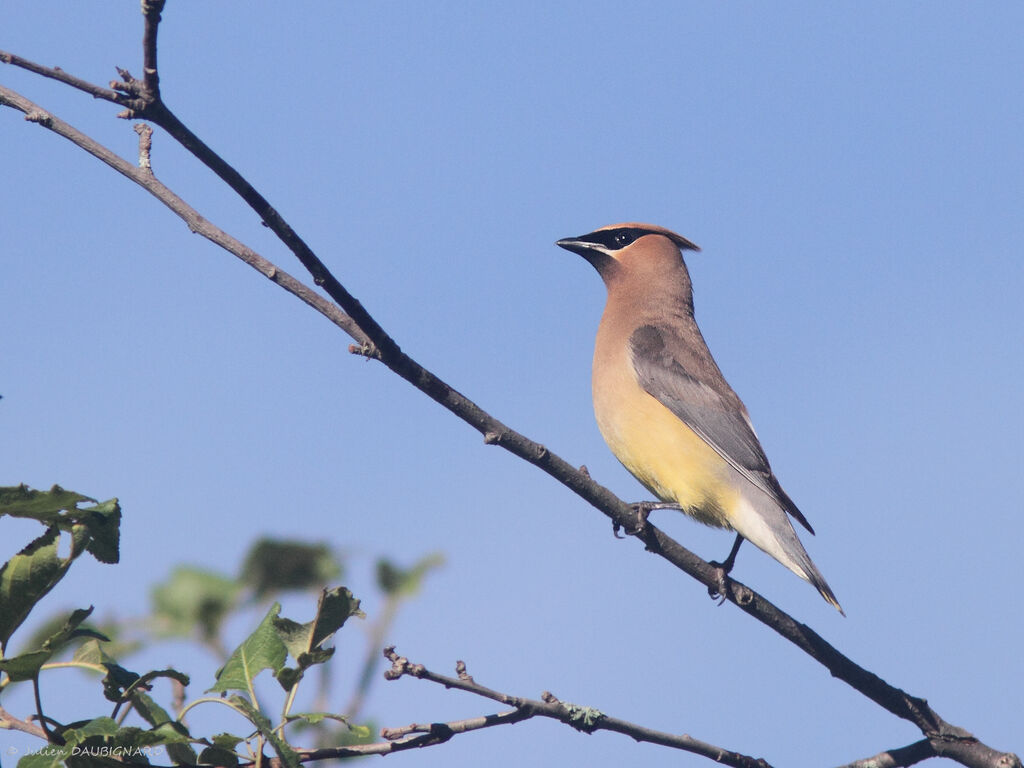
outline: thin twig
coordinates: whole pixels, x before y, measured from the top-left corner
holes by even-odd
[[[59,744],[64,744],[64,739],[59,735],[50,730],[47,724],[48,719],[44,714],[41,699],[39,681],[39,675],[38,670],[33,676],[31,680],[33,688],[37,719],[45,738],[49,742]]]
[[[141,82],[124,69],[118,69],[122,81],[112,81],[110,90],[69,75],[60,68],[44,66],[0,49],[0,61],[64,83],[96,97],[127,107],[118,117],[148,120],[159,125],[226,183],[260,216],[262,220],[294,254],[312,276],[315,284],[324,288],[346,313],[352,317],[361,332],[349,332],[368,356],[375,357],[377,349],[399,354],[398,346],[361,305],[359,301],[347,291],[277,211],[243,176],[181,122],[161,99],[158,90],[151,90],[150,84],[160,82],[157,71]],[[159,14],[147,14],[144,41],[144,67],[156,66],[156,37]]]
[[[345,313],[294,277],[211,223],[163,184],[149,171],[136,167],[97,142],[14,91],[0,85],[0,105],[6,105],[24,113],[27,120],[40,124],[65,138],[144,188],[182,219],[191,230],[231,253],[252,268],[323,315],[360,343],[369,340]]]
[[[393,647],[388,647],[384,653],[393,663],[386,677],[393,680],[408,675],[484,697],[514,708],[508,711],[443,723],[415,723],[401,727],[381,729],[384,741],[370,744],[302,751],[297,752],[302,762],[370,755],[382,755],[441,744],[460,734],[491,727],[514,724],[537,717],[553,719],[587,733],[604,730],[623,734],[639,742],[646,742],[705,756],[721,764],[741,768],[772,768],[766,761],[721,748],[687,736],[658,731],[612,717],[592,709],[562,702],[547,692],[540,701],[503,693],[479,685],[466,672],[461,661],[456,668],[460,676],[455,678],[437,674],[394,653]]]
[[[517,712],[522,714],[521,719],[540,717],[554,719],[586,733],[602,730],[610,731],[626,735],[639,742],[648,742],[701,755],[720,763],[738,768],[770,768],[766,761],[700,741],[687,735],[678,735],[654,730],[610,716],[592,708],[565,703],[546,691],[540,701],[503,693],[480,685],[466,671],[465,664],[461,661],[456,664],[457,677],[450,677],[433,672],[422,665],[410,663],[408,659],[397,654],[392,645],[384,649],[384,654],[393,664],[385,675],[386,679],[395,680],[407,675],[484,697],[514,708],[512,712],[501,714],[508,717]],[[385,738],[400,738],[420,727],[410,726],[403,729],[392,729],[384,731]],[[502,724],[498,722],[484,722],[479,727]]]
[[[138,164],[139,168],[145,171],[152,171],[151,159],[152,139],[153,129],[145,123],[137,123],[133,128],[139,136],[139,159]]]
[[[903,747],[886,751],[872,757],[858,760],[840,767],[841,768],[907,768],[929,758],[937,756],[929,741],[925,739]]]
[[[7,711],[2,707],[0,707],[0,729],[17,731],[32,735],[43,740],[47,740],[47,733],[41,726],[34,723],[29,719],[21,720]]]
[[[152,98],[159,98],[159,77],[157,59],[157,36],[162,13],[166,0],[142,0],[142,11],[144,19],[143,54],[143,83],[147,94],[151,94]]]
[[[8,64],[47,78],[56,80],[92,96],[97,99],[108,101],[123,106],[130,107],[133,101],[130,97],[109,88],[102,87],[70,74],[58,67],[47,67],[9,52],[0,50],[0,62]]]

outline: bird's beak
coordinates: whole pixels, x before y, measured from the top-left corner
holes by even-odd
[[[601,250],[601,245],[576,238],[565,238],[557,241],[555,244],[562,248],[582,256],[586,256],[596,250]]]

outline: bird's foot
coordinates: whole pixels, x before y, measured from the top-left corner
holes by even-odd
[[[709,596],[713,599],[720,598],[718,605],[723,604],[727,598],[729,581],[728,576],[734,566],[737,554],[744,539],[738,533],[729,554],[723,562],[712,561],[708,564],[714,569],[715,584],[708,587]]]
[[[630,504],[636,515],[636,521],[633,527],[624,529],[627,536],[635,536],[645,531],[648,524],[648,519],[651,511],[663,509],[673,509],[682,511],[682,507],[678,504],[669,502],[663,502],[643,501]],[[625,527],[613,522],[613,534],[618,538],[625,538],[618,533]]]
[[[718,601],[720,607],[726,601],[728,593],[728,582],[729,584],[728,572],[721,563],[711,560],[710,564],[714,570],[714,574],[715,584],[708,587],[708,593],[711,598]]]

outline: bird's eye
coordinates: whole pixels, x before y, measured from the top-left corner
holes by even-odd
[[[628,245],[635,241],[635,236],[632,232],[626,231],[620,231],[615,234],[614,239],[615,245],[620,248]]]

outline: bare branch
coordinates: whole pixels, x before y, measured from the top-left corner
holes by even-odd
[[[458,677],[449,677],[435,673],[396,654],[390,645],[383,653],[392,663],[392,668],[384,676],[391,681],[407,675],[478,695],[514,708],[509,711],[446,723],[412,724],[403,727],[382,729],[383,743],[333,749],[323,749],[299,753],[303,761],[338,758],[359,754],[379,754],[440,744],[459,734],[490,727],[513,724],[538,716],[557,720],[586,733],[602,730],[620,733],[640,742],[652,743],[704,756],[722,764],[742,768],[772,768],[766,761],[721,748],[690,737],[657,731],[609,716],[596,710],[562,702],[549,693],[545,693],[542,700],[535,700],[503,693],[479,685],[465,671],[465,665],[460,661],[457,666]]]
[[[997,753],[979,742],[967,743],[946,740],[924,739],[906,746],[885,751],[871,757],[857,760],[839,768],[906,768],[933,757],[946,757],[967,765],[995,766],[999,768],[1012,768],[1021,764],[1014,755]]]
[[[47,733],[38,725],[32,722],[28,719],[22,720],[11,714],[2,707],[0,707],[0,729],[7,730],[13,730],[23,732],[47,741]]]
[[[905,768],[937,755],[930,742],[925,739],[901,748],[886,751],[872,757],[858,760],[840,767],[841,768]]]
[[[138,123],[133,127],[135,131],[139,136],[139,158],[138,165],[140,169],[151,172],[152,168],[151,161],[152,135],[153,131],[151,127],[144,123]]]
[[[512,713],[525,713],[521,719],[532,717],[544,717],[557,720],[586,733],[603,730],[624,734],[637,741],[657,744],[701,755],[723,764],[743,768],[771,768],[763,759],[751,757],[694,739],[687,735],[678,735],[657,731],[609,716],[595,709],[562,702],[546,691],[539,701],[502,693],[478,684],[466,671],[465,662],[457,661],[455,678],[434,673],[422,665],[410,663],[408,659],[397,654],[393,645],[384,649],[384,654],[392,663],[392,668],[385,673],[385,679],[394,680],[407,675],[478,695],[515,708]],[[386,739],[393,732],[395,736],[404,735],[402,731],[383,733]]]
[[[128,107],[119,117],[148,120],[164,128],[169,134],[226,183],[260,216],[262,220],[294,254],[312,276],[316,285],[322,286],[346,313],[351,316],[363,333],[351,333],[368,357],[377,357],[377,349],[395,357],[401,355],[398,346],[363,307],[359,301],[346,290],[302,239],[275,209],[243,176],[181,122],[166,105],[160,96],[156,52],[158,27],[163,0],[147,0],[142,4],[145,20],[144,47],[144,78],[140,81],[123,68],[117,68],[122,82],[112,81],[110,90],[69,75],[60,68],[46,67],[0,49],[0,61],[58,80],[86,93]]]
[[[307,286],[207,220],[157,179],[150,170],[136,167],[68,124],[50,114],[29,100],[0,85],[0,106],[9,106],[25,114],[26,120],[39,124],[70,141],[142,187],[167,206],[187,224],[190,230],[199,234],[232,254],[267,278],[310,306],[361,343],[368,341],[349,316]]]
[[[142,11],[145,21],[143,41],[143,82],[146,93],[151,94],[153,98],[159,98],[159,78],[157,62],[157,35],[165,0],[142,0]]]
[[[94,97],[127,107],[131,107],[131,99],[119,92],[99,86],[72,75],[57,67],[46,67],[14,54],[0,50],[0,62],[8,64],[63,83]]]

